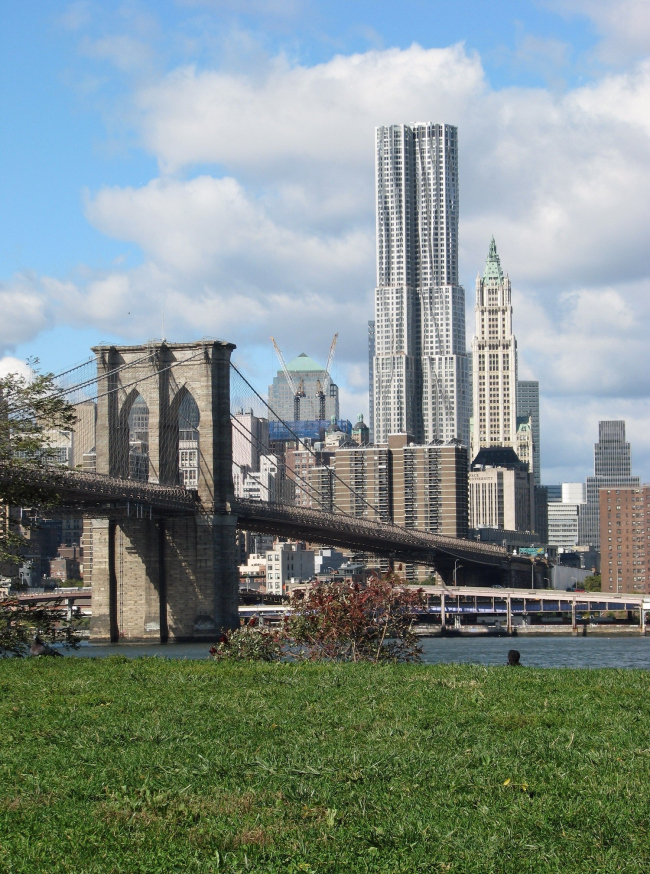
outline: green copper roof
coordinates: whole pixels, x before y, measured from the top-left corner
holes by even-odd
[[[297,357],[295,358],[287,364],[287,369],[291,372],[317,372],[322,373],[324,372],[324,368],[311,358],[304,353],[302,353]]]
[[[483,281],[492,280],[503,281],[503,274],[500,263],[500,259],[498,254],[494,237],[492,237],[489,249],[489,251],[483,276]]]

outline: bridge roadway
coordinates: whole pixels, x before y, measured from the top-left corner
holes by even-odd
[[[463,566],[463,576],[470,582],[469,573],[490,570],[499,573],[509,570],[513,558],[501,547],[409,529],[389,523],[287,505],[246,500],[237,498],[223,506],[205,506],[199,502],[196,492],[179,487],[166,486],[97,474],[93,472],[24,466],[19,473],[23,481],[59,496],[59,504],[53,512],[79,513],[114,518],[126,515],[159,516],[194,514],[232,514],[236,516],[238,528],[345,548],[434,567],[450,581],[454,565]],[[7,481],[15,476],[15,472],[0,468],[0,481]],[[520,561],[530,575],[530,560]]]
[[[257,532],[284,536],[386,556],[401,561],[434,566],[441,571],[451,569],[456,561],[463,563],[463,568],[472,565],[502,569],[511,559],[506,550],[501,547],[409,529],[389,523],[299,507],[238,499],[231,506],[238,519],[238,527]]]

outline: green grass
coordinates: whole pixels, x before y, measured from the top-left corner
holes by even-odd
[[[66,658],[0,662],[0,871],[36,874],[111,872],[376,872],[642,872],[650,868],[650,672],[484,668],[472,666],[234,665],[189,661]]]

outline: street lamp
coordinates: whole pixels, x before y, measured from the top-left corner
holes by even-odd
[[[457,568],[459,567],[463,567],[460,563],[459,565],[459,561],[457,558],[454,563],[454,570],[453,575],[454,587],[456,587],[457,583]]]
[[[552,588],[549,578],[545,577],[542,579],[549,584],[548,587],[548,588]]]

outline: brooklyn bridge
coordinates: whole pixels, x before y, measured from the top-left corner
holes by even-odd
[[[238,626],[238,574],[236,529],[270,534],[431,567],[449,584],[461,567],[463,584],[528,586],[544,569],[499,547],[403,527],[372,518],[372,514],[354,516],[286,504],[236,498],[233,486],[233,416],[243,391],[257,394],[230,359],[235,345],[219,340],[178,344],[157,341],[146,345],[93,347],[94,358],[58,377],[59,392],[78,409],[77,439],[83,437],[84,409],[92,409],[92,465],[77,465],[77,469],[51,466],[20,471],[42,490],[56,495],[56,512],[86,518],[92,557],[93,612],[90,637],[95,640],[211,640],[219,629]],[[146,450],[139,455],[143,469],[134,468],[134,429],[137,443],[138,417],[146,412]],[[192,446],[198,457],[195,482],[182,477],[183,446]],[[10,470],[0,471],[0,478],[13,476]]]

